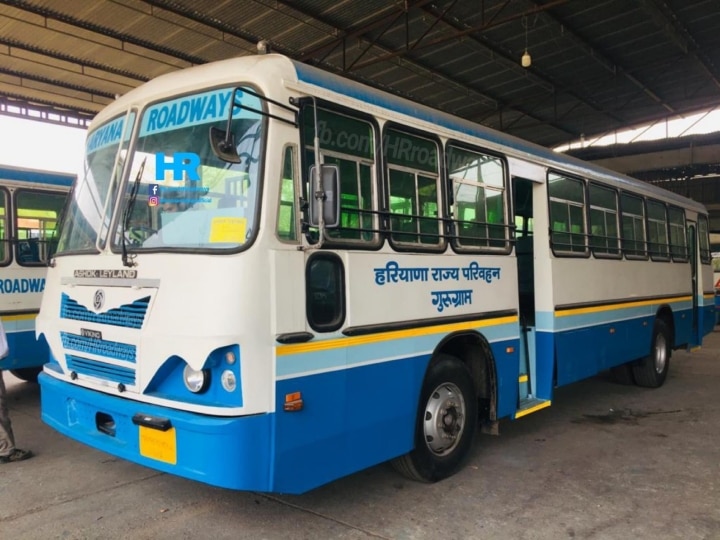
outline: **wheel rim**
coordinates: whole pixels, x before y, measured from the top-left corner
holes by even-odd
[[[665,337],[663,333],[658,333],[655,340],[654,361],[656,373],[660,374],[664,371],[667,363],[667,342]]]
[[[458,444],[465,428],[466,412],[464,396],[458,387],[451,383],[445,383],[440,385],[431,393],[425,408],[424,427],[425,440],[429,449],[436,455],[446,455],[452,452]]]

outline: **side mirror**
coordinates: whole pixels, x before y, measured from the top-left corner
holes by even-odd
[[[234,136],[230,130],[230,124],[229,121],[225,131],[215,127],[211,127],[209,132],[210,144],[215,155],[220,159],[229,163],[240,163],[241,160],[236,149]]]
[[[338,227],[340,215],[339,182],[340,173],[338,165],[327,165],[323,164],[320,169],[320,175],[317,174],[316,166],[313,165],[310,170],[309,218],[311,226],[318,227],[320,223],[320,216],[322,215],[325,227],[330,228]]]
[[[235,100],[238,96],[242,99],[243,91],[240,87],[236,87],[233,91],[228,112],[228,116],[224,130],[212,126],[209,131],[209,138],[211,147],[215,155],[220,159],[229,163],[240,163],[241,161],[236,148],[234,136],[232,132],[232,124],[233,114],[238,107],[242,108],[242,105]]]

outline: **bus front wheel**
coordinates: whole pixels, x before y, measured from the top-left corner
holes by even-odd
[[[654,325],[649,355],[633,366],[633,373],[636,385],[644,387],[653,388],[660,387],[665,381],[669,368],[671,353],[671,342],[670,333],[667,326],[664,321],[660,319],[656,319]]]
[[[34,367],[30,368],[21,368],[10,370],[10,373],[19,379],[28,382],[37,382],[38,375],[42,371],[42,367]]]
[[[429,482],[435,482],[452,475],[461,466],[468,454],[473,442],[478,416],[478,404],[473,382],[468,368],[457,358],[447,355],[438,355],[429,368],[424,381],[421,393],[415,428],[415,447],[411,452],[394,460],[393,465],[401,474],[414,480]]]

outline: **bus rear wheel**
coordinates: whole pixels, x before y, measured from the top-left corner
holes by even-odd
[[[625,385],[630,385],[635,384],[635,379],[633,373],[633,366],[629,363],[618,365],[613,367],[609,370],[617,383]]]
[[[459,359],[448,355],[438,355],[428,369],[422,388],[415,428],[415,447],[410,453],[395,459],[392,463],[395,469],[410,479],[426,482],[435,482],[450,476],[460,468],[468,454],[474,438],[478,415],[477,397],[469,370]]]
[[[656,319],[654,325],[649,355],[633,366],[633,373],[636,385],[643,387],[654,388],[660,387],[664,382],[668,373],[671,355],[671,342],[670,333],[665,322],[660,319]]]
[[[21,368],[10,370],[10,373],[19,379],[28,382],[37,382],[38,376],[42,369],[41,367],[34,367],[30,368]]]

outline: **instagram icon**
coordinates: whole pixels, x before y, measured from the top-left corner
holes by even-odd
[[[159,205],[160,189],[159,185],[155,184],[148,185],[148,205],[152,207]]]

